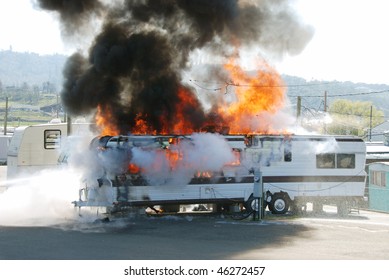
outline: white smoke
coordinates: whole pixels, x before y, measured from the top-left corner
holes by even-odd
[[[60,168],[57,170],[44,170],[26,178],[21,178],[15,183],[9,186],[4,192],[0,194],[0,225],[50,225],[62,223],[66,221],[76,219],[75,207],[70,203],[77,198],[77,192],[79,184],[79,175],[64,168]]]
[[[27,226],[46,226],[57,225],[79,219],[78,211],[71,202],[77,200],[81,179],[86,170],[90,170],[87,163],[90,159],[88,146],[90,141],[90,137],[68,137],[65,144],[60,158],[64,161],[57,166],[28,174],[20,173],[17,178],[8,181],[4,179],[3,187],[4,191],[0,193],[0,225]]]
[[[183,160],[185,166],[192,166],[192,168],[200,172],[212,171],[216,171],[220,170],[226,164],[234,160],[234,157],[232,153],[231,149],[226,141],[223,136],[217,134],[205,133],[196,133],[191,135],[192,142],[184,142],[182,148],[184,151],[184,156]]]
[[[152,150],[147,150],[140,148],[134,147],[132,151],[133,156],[131,162],[137,166],[142,169],[142,173],[144,177],[148,180],[149,184],[154,185],[164,185],[170,179],[171,175],[170,173],[169,162],[165,156],[165,151],[161,150],[159,151],[154,149]]]
[[[224,165],[234,160],[234,156],[231,149],[225,139],[221,136],[217,134],[205,133],[196,133],[191,135],[190,140],[183,140],[177,145],[170,145],[170,151],[160,150],[148,150],[137,148],[132,148],[132,158],[131,162],[141,168],[143,174],[151,185],[178,184],[188,184],[195,173],[202,172],[213,172],[220,171]],[[166,157],[166,153],[171,153],[174,158],[170,160]]]
[[[330,137],[325,141],[321,141],[316,143],[310,142],[310,149],[316,153],[316,154],[329,153],[334,153],[338,151],[339,150],[339,146],[337,141],[336,141],[335,137]]]

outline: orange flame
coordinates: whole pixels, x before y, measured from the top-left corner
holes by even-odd
[[[176,106],[175,110],[176,114],[173,119],[174,119],[174,123],[169,122],[166,115],[162,115],[160,118],[160,122],[163,126],[162,130],[158,134],[162,135],[177,134],[190,134],[196,131],[194,124],[189,121],[185,116],[185,109],[189,107],[190,108],[197,108],[199,105],[198,101],[194,97],[188,90],[182,87],[178,91],[178,97],[179,101]],[[135,125],[132,130],[132,133],[137,134],[149,134],[154,135],[158,133],[150,127],[142,114],[138,114],[135,121]]]
[[[256,76],[251,76],[241,69],[238,65],[234,63],[234,58],[229,63],[225,64],[225,68],[229,73],[233,82],[227,85],[226,90],[226,94],[231,94],[235,93],[236,102],[226,103],[219,109],[219,114],[221,114],[230,128],[230,134],[236,134],[259,133],[269,133],[270,127],[264,127],[261,123],[261,114],[266,113],[273,114],[284,106],[285,96],[285,88],[282,80],[279,74],[264,61],[262,68],[256,74]]]
[[[135,119],[135,125],[132,132],[135,134],[139,134],[143,135],[150,134],[155,134],[155,132],[150,131],[150,129],[146,121],[145,119],[144,121],[142,114],[137,114],[136,118]]]
[[[113,125],[109,120],[112,120],[112,114],[109,108],[105,107],[104,110],[101,105],[98,105],[96,114],[95,118],[96,124],[101,130],[100,135],[117,135],[120,133],[118,128]]]
[[[275,131],[272,127],[271,117],[284,106],[285,98],[285,86],[279,74],[269,65],[263,61],[259,71],[254,75],[250,75],[241,68],[233,57],[224,67],[228,72],[232,81],[227,84],[222,104],[218,104],[216,109],[207,116],[202,128],[197,124],[191,123],[186,114],[193,108],[199,108],[200,103],[190,90],[184,87],[179,88],[177,94],[178,101],[174,107],[175,116],[167,115],[172,112],[166,112],[160,116],[160,122],[162,125],[161,131],[157,131],[147,123],[147,115],[138,114],[135,119],[135,123],[130,132],[134,134],[149,134],[153,135],[158,134],[164,135],[173,134],[192,134],[193,132],[210,131],[222,133],[238,134],[283,133],[283,131]],[[97,109],[96,118],[96,124],[101,130],[101,135],[119,135],[121,130],[112,123],[112,113],[108,106],[99,105]]]
[[[194,174],[194,177],[197,178],[211,178],[213,175],[213,173],[208,171],[205,172],[205,171],[201,172],[198,172]]]
[[[228,72],[232,81],[227,84],[224,96],[222,104],[218,104],[207,117],[203,125],[206,131],[235,134],[286,133],[274,130],[271,125],[271,116],[284,106],[285,98],[285,86],[279,74],[264,61],[255,75],[248,75],[235,61],[233,57],[224,67]],[[169,111],[161,115],[159,120],[162,125],[161,131],[157,131],[147,123],[147,115],[139,114],[135,118],[131,133],[143,135],[150,134],[154,135],[158,133],[162,135],[177,134],[189,134],[202,131],[198,124],[192,123],[187,117],[187,113],[201,105],[191,91],[183,86],[178,89],[177,95],[178,101],[174,107],[175,116],[168,116]],[[160,172],[164,169],[167,160],[171,172],[184,164],[182,151],[179,150],[173,140],[169,139],[169,148],[159,150],[159,155],[153,163],[151,170]],[[113,118],[110,106],[98,105],[96,115],[96,124],[101,130],[101,135],[119,135],[121,130],[112,123]],[[237,166],[241,164],[240,152],[234,150],[234,159],[226,166]],[[129,174],[139,174],[143,169],[131,163],[128,167]],[[208,178],[214,175],[210,172],[198,172],[195,176],[201,178]]]
[[[192,108],[196,108],[198,106],[198,102],[197,99],[195,99],[193,95],[189,94],[188,90],[184,88],[180,88],[178,94],[180,101],[176,108],[177,115],[176,116],[176,122],[173,127],[173,131],[171,131],[175,134],[190,134],[194,132],[195,130],[194,124],[190,123],[189,121],[185,119],[184,108],[188,106]]]
[[[182,153],[181,155],[180,151],[176,150],[167,149],[165,154],[166,158],[169,163],[169,166],[170,170],[175,170],[179,164],[179,163],[182,159]]]
[[[141,169],[136,165],[132,163],[131,162],[128,166],[128,172],[131,174],[135,174],[140,173]]]

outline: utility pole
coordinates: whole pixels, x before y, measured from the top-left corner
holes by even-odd
[[[324,94],[324,113],[328,112],[327,111],[327,91],[325,91]],[[324,133],[327,133],[326,124],[324,120]]]
[[[298,96],[297,99],[297,111],[296,115],[297,119],[299,119],[301,115],[301,96]]]
[[[371,143],[372,129],[372,116],[373,106],[371,106],[370,111],[370,125],[369,136],[369,140]]]
[[[57,92],[56,94],[56,117],[58,120],[59,116],[59,96]]]
[[[71,115],[67,115],[67,136],[71,135],[72,133],[72,120],[70,116]]]
[[[4,124],[4,135],[7,135],[7,127],[8,111],[8,97],[6,97],[5,111]]]
[[[324,112],[327,112],[327,91],[325,91],[324,94]]]
[[[301,126],[302,123],[301,118],[301,96],[298,96],[297,99],[296,117],[296,122],[299,122]]]

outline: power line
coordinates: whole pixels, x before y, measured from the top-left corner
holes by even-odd
[[[197,80],[192,80],[190,79],[189,81],[196,85],[198,87],[204,90],[211,91],[218,91],[222,89],[222,87],[214,88],[207,88],[203,86],[200,85]]]
[[[318,83],[296,84],[289,84],[275,85],[253,84],[240,84],[232,82],[216,83],[221,85],[220,87],[214,88],[208,88],[201,85],[200,84],[200,83],[204,84],[216,84],[214,82],[206,81],[201,81],[194,79],[189,79],[189,81],[196,85],[198,87],[204,90],[214,91],[218,91],[222,89],[224,87],[222,86],[228,87],[228,86],[241,87],[245,87],[266,88],[281,88],[300,87],[304,87],[317,86],[335,84],[340,83],[342,82],[325,82]]]
[[[277,85],[272,85],[250,84],[238,84],[231,82],[220,83],[220,87],[213,88],[209,88],[201,85],[200,83],[207,84],[215,84],[207,81],[202,81],[190,79],[189,81],[196,85],[198,87],[204,90],[211,91],[219,91],[226,87],[226,93],[229,86],[238,87],[245,87],[268,88],[281,88],[302,87],[317,86],[333,84],[342,83],[340,82],[324,82],[320,83],[302,84]],[[384,90],[377,91],[361,92],[353,93],[333,94],[329,94],[328,97],[339,97],[354,96],[365,95],[378,94],[382,93],[389,92],[389,88]],[[303,95],[302,97],[306,98],[313,97],[313,98],[322,97],[322,95]],[[296,95],[288,95],[288,97],[299,97]]]
[[[327,82],[317,83],[299,84],[294,84],[276,85],[271,85],[253,84],[240,84],[230,83],[226,82],[227,85],[238,87],[251,87],[270,88],[281,88],[298,87],[302,87],[317,86],[321,85],[336,84],[341,82]]]
[[[329,111],[328,112],[319,110],[314,108],[307,107],[303,105],[300,106],[306,111],[313,115],[318,114],[328,113],[328,114],[333,116],[336,115],[346,116],[361,117],[367,118],[370,117],[370,114],[364,114],[348,113],[344,113]],[[383,116],[372,115],[371,117],[375,119],[383,119],[385,120],[388,119]]]
[[[363,92],[355,93],[351,93],[339,94],[329,95],[326,97],[335,97],[352,96],[364,95],[377,94],[382,93],[389,92],[389,89],[384,89],[386,90],[376,91]],[[322,98],[324,96],[322,95],[303,95],[303,97],[318,97]],[[287,95],[290,97],[299,97],[296,95]]]

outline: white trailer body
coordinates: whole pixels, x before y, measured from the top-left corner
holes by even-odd
[[[12,134],[8,134],[4,135],[0,135],[0,165],[2,165],[6,164],[7,160],[7,155],[8,149],[12,136]]]
[[[67,143],[68,127],[67,123],[48,123],[44,124],[41,124],[19,127],[15,129],[8,148],[7,157],[7,180],[12,179],[21,175],[25,176],[45,169],[57,167],[60,154]],[[85,135],[89,130],[89,124],[85,123],[73,123],[71,128],[72,130],[72,135]]]
[[[202,204],[213,203],[221,205],[243,203],[246,207],[250,207],[254,192],[255,170],[259,170],[262,175],[261,182],[262,189],[260,195],[264,197],[270,210],[274,213],[279,214],[285,213],[291,206],[297,206],[301,203],[312,202],[350,203],[363,198],[365,191],[365,181],[366,177],[365,166],[366,149],[365,144],[361,138],[349,136],[277,135],[254,135],[247,137],[230,135],[225,137],[237,158],[236,162],[224,166],[220,172],[196,175],[188,182],[181,184],[172,183],[168,180],[162,185],[152,185],[140,173],[112,174],[108,172],[101,178],[93,182],[89,182],[81,187],[79,200],[73,203],[79,207],[110,207],[118,209],[128,206],[144,206],[181,204]],[[144,146],[153,148],[166,146],[168,136],[150,136],[146,142],[135,136],[119,136],[115,137],[106,137],[104,141],[100,142],[98,151],[102,152],[112,149],[120,149],[125,142],[130,148],[135,146],[139,147],[148,141]]]
[[[52,167],[57,164],[59,153],[63,139],[67,134],[67,128],[66,123],[62,123],[58,124],[41,124],[16,128],[12,138],[8,149],[7,164],[7,178],[9,179],[14,178],[21,174],[25,175],[30,174],[43,169]]]

